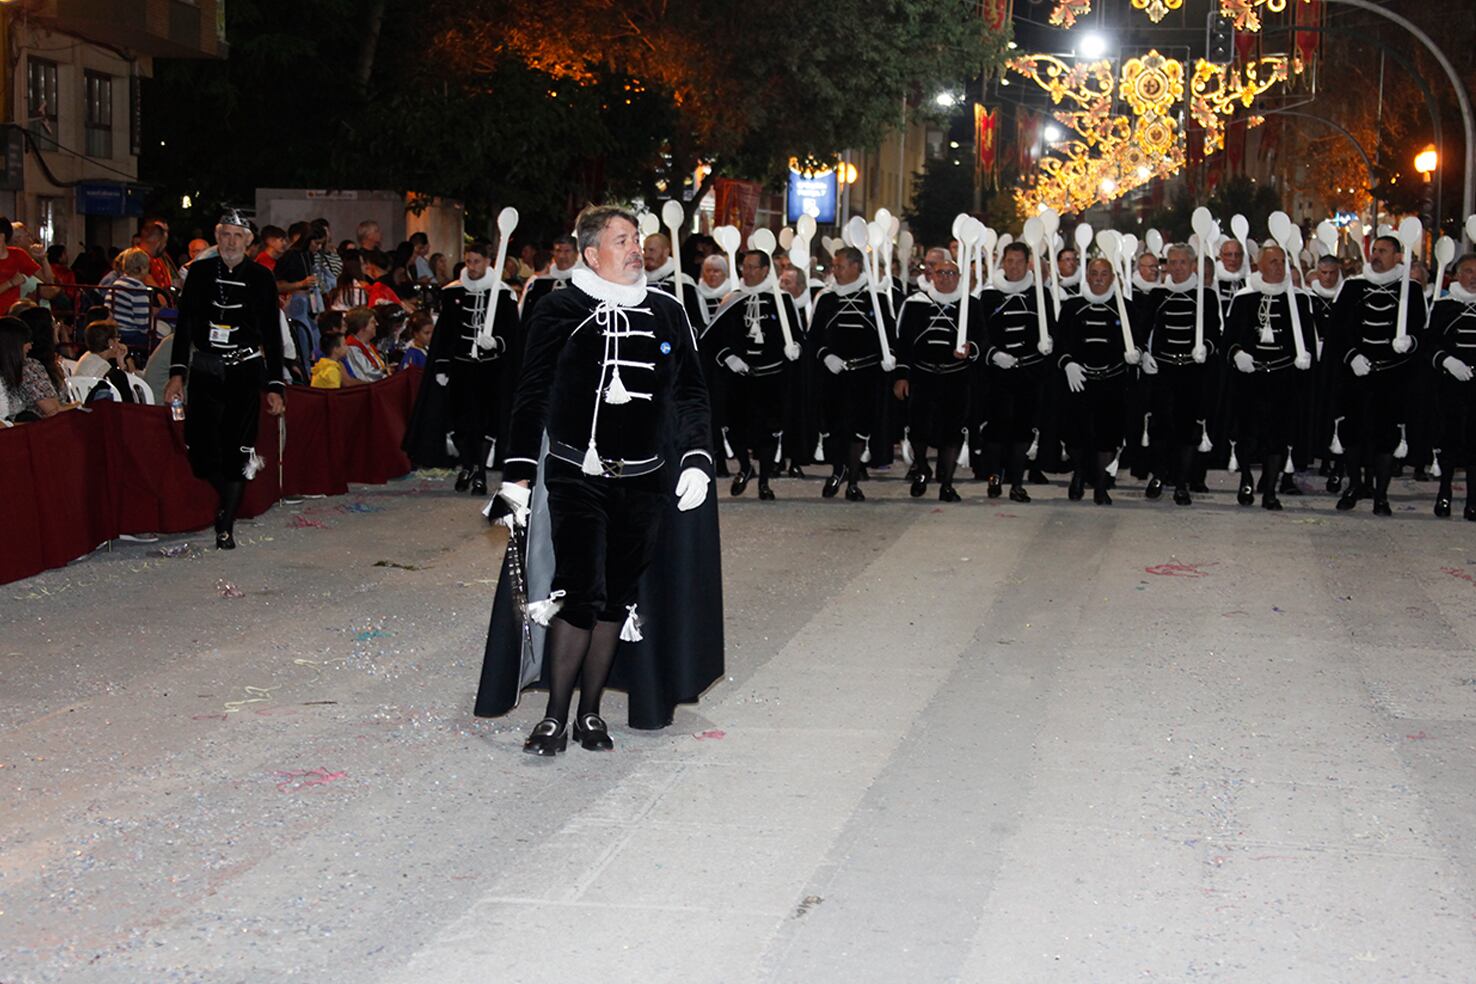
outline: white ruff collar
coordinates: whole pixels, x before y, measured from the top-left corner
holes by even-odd
[[[593,298],[615,306],[630,307],[638,305],[647,299],[647,282],[644,272],[635,284],[619,284],[600,277],[590,269],[575,269],[572,275],[574,286]]]
[[[1476,303],[1476,293],[1467,291],[1458,281],[1452,281],[1449,286],[1449,297],[1463,304],[1471,304]]]
[[[1332,288],[1328,288],[1323,285],[1319,279],[1312,279],[1309,284],[1311,291],[1317,296],[1326,300],[1335,300],[1341,290],[1344,280],[1340,277],[1337,285]]]
[[[798,310],[803,311],[808,310],[811,304],[811,295],[809,289],[803,289],[799,296],[789,295],[795,306]]]
[[[567,269],[563,269],[559,268],[555,265],[551,265],[546,273],[541,276],[553,279],[553,280],[562,281],[570,279],[575,270],[583,268],[582,262],[576,260],[576,264]]]
[[[1190,276],[1187,280],[1180,282],[1174,281],[1171,276],[1165,279],[1160,286],[1176,294],[1182,294],[1194,291],[1197,287],[1199,282],[1198,275],[1196,274]]]
[[[759,284],[752,286],[742,284],[737,288],[737,292],[747,295],[757,295],[772,294],[777,287],[777,280],[771,267],[769,273]]]
[[[1366,268],[1362,276],[1369,283],[1379,286],[1384,286],[1399,280],[1403,275],[1404,265],[1401,263],[1381,273],[1372,270],[1371,265]]]
[[[1246,279],[1246,274],[1243,272],[1232,273],[1226,269],[1221,261],[1216,258],[1215,265],[1215,280],[1221,282],[1232,282],[1241,281]]]
[[[677,263],[675,256],[669,256],[666,262],[656,269],[647,271],[646,275],[648,283],[657,283],[669,279],[676,273]]]
[[[498,285],[507,286],[499,281],[489,266],[487,272],[479,279],[469,278],[464,270],[459,283],[469,292],[479,294],[487,291]]]
[[[922,289],[933,302],[940,305],[958,302],[962,296],[962,286],[961,282],[952,292],[946,294],[940,291],[930,282],[922,279]]]
[[[1113,296],[1115,292],[1115,280],[1114,286],[1109,288],[1105,293],[1099,294],[1095,293],[1090,286],[1089,283],[1083,282],[1081,286],[1081,296],[1091,304],[1105,305]]]
[[[1027,271],[1024,277],[1017,281],[1010,281],[1005,278],[1003,269],[999,269],[994,272],[989,284],[991,288],[1010,295],[1017,294],[1033,287],[1033,272]]]
[[[1059,284],[1064,287],[1074,287],[1081,283],[1083,278],[1083,268],[1079,265],[1077,269],[1071,276],[1058,276],[1057,279]]]
[[[848,284],[833,283],[829,289],[838,296],[844,297],[849,296],[865,288],[867,285],[866,276],[857,276],[857,279]]]
[[[699,280],[696,285],[696,289],[700,296],[709,300],[723,298],[730,290],[730,286],[725,278],[723,283],[716,288],[708,286],[704,281]]]
[[[916,285],[919,290],[926,290],[929,282],[927,278],[926,274],[919,274],[916,279]]]
[[[1279,296],[1286,293],[1289,282],[1289,276],[1285,276],[1281,282],[1274,284],[1265,283],[1259,273],[1253,272],[1247,278],[1247,286],[1249,290],[1271,296]]]
[[[1135,289],[1146,293],[1156,289],[1160,284],[1146,280],[1135,270],[1132,276],[1132,282]]]

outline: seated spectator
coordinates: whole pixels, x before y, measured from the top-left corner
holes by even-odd
[[[94,322],[87,327],[85,335],[88,352],[79,362],[73,373],[73,377],[89,377],[107,381],[116,389],[123,402],[135,402],[132,389],[127,378],[127,373],[133,371],[128,350],[119,339],[116,324],[108,320]],[[87,400],[111,398],[111,393],[100,385],[94,387]]]
[[[110,317],[118,326],[120,340],[140,358],[147,356],[152,307],[151,300],[152,292],[146,282],[150,277],[151,258],[145,250],[130,248],[119,256],[120,275],[108,293],[108,306]]]
[[[435,283],[434,273],[430,258],[430,248],[427,233],[417,232],[410,236],[408,241],[410,248],[408,267],[409,276],[414,283],[424,287]]]
[[[438,252],[430,256],[430,263],[433,281],[437,285],[445,285],[451,281],[450,268],[446,254]]]
[[[429,346],[434,330],[434,321],[428,312],[417,312],[411,315],[401,338],[407,343],[399,366],[401,370],[410,367],[426,368]]]
[[[18,318],[0,318],[0,419],[8,423],[27,421],[52,416],[62,408],[52,383],[40,362],[27,356],[31,348],[31,330]]]
[[[148,357],[143,371],[141,375],[152,391],[156,401],[161,400],[163,392],[169,381],[172,354],[174,326],[168,322],[160,321],[161,336]]]
[[[326,332],[321,337],[321,348],[323,355],[312,367],[311,384],[312,388],[337,389],[347,385],[361,384],[358,380],[349,377],[345,378],[340,361],[345,354],[346,349],[343,335],[336,332]]]
[[[371,382],[387,378],[390,370],[372,343],[377,330],[377,322],[373,311],[366,307],[357,307],[347,312],[344,317],[345,332],[348,350],[342,363],[351,377],[362,382]]]
[[[52,384],[57,399],[63,403],[67,402],[66,376],[56,344],[57,326],[49,310],[39,307],[33,307],[17,315],[31,331],[31,347],[28,356],[41,364]]]
[[[375,261],[389,262],[381,253],[371,257],[359,252],[356,257],[345,259],[342,271],[331,300],[331,307],[343,311],[362,306],[398,305],[408,311],[413,309],[413,305],[400,299],[392,289],[376,280],[383,272],[383,267],[376,265]]]

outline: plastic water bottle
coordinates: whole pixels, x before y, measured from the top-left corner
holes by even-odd
[[[181,397],[177,395],[171,399],[170,404],[169,403],[172,421],[183,421],[185,416],[183,402]]]

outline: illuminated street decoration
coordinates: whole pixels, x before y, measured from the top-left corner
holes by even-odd
[[[1074,26],[1078,18],[1084,16],[1091,11],[1091,0],[1058,0],[1049,16],[1049,23],[1053,25],[1068,28]]]
[[[1260,31],[1262,24],[1261,8],[1273,13],[1281,13],[1285,9],[1287,0],[1220,0],[1220,8],[1222,15],[1232,18],[1235,30],[1254,33]],[[1138,0],[1134,0],[1135,7]]]
[[[1183,0],[1132,0],[1132,6],[1136,9],[1144,11],[1153,23],[1159,23],[1170,10],[1177,10],[1181,8]]]
[[[1189,111],[1194,121],[1204,129],[1204,152],[1207,156],[1224,148],[1224,121],[1240,109],[1250,109],[1257,98],[1288,78],[1291,67],[1285,56],[1268,56],[1248,63],[1238,70],[1200,60],[1196,64],[1190,87]]]

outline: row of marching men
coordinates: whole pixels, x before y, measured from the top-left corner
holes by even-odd
[[[741,495],[756,475],[761,499],[775,497],[768,479],[784,464],[828,463],[823,495],[865,500],[859,483],[870,451],[890,446],[888,414],[900,411],[912,495],[921,497],[936,480],[940,501],[959,501],[954,484],[962,458],[988,483],[988,494],[1028,503],[1027,468],[1043,446],[1059,441],[1071,465],[1068,497],[1106,504],[1120,464],[1147,478],[1144,496],[1190,506],[1211,465],[1237,473],[1239,503],[1278,510],[1295,466],[1320,456],[1331,472],[1340,511],[1371,498],[1375,514],[1390,515],[1389,484],[1397,464],[1410,456],[1419,424],[1419,451],[1441,482],[1434,512],[1450,516],[1453,470],[1476,459],[1472,369],[1476,364],[1476,255],[1456,261],[1449,293],[1429,305],[1404,260],[1421,241],[1416,219],[1365,242],[1358,230],[1320,229],[1311,249],[1285,214],[1273,213],[1264,245],[1257,248],[1239,215],[1227,237],[1206,209],[1197,210],[1191,240],[1171,245],[1078,226],[1073,244],[1062,244],[1053,212],[1030,219],[1019,238],[999,237],[970,217],[959,216],[951,250],[929,250],[923,276],[906,288],[886,275],[886,230],[855,220],[832,250],[831,282],[813,295],[803,287],[809,237],[795,236],[784,281],[775,275],[772,237],[742,255],[740,284],[730,292],[711,282],[690,304],[722,429],[714,444],[737,463],[731,493]],[[1340,238],[1351,238],[1366,258],[1362,276],[1345,277],[1336,251]],[[1437,250],[1443,270],[1455,252],[1446,241]],[[1469,474],[1465,518],[1476,520]]]

